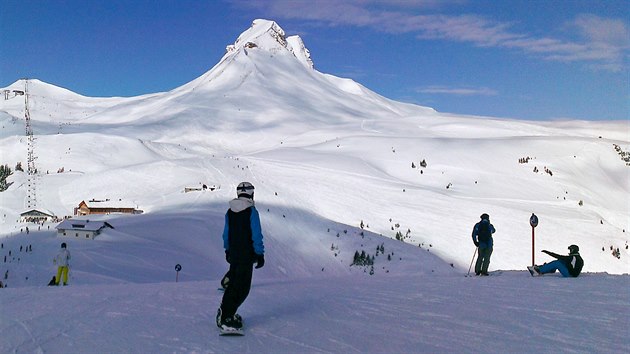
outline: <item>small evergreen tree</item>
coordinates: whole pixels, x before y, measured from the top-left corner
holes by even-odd
[[[9,166],[5,164],[6,165],[0,165],[0,192],[7,190],[12,183],[9,183],[5,180],[12,174],[12,172]]]

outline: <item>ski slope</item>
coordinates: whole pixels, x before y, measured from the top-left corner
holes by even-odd
[[[216,282],[194,282],[76,286],[49,289],[37,288],[3,289],[2,301],[12,305],[4,307],[0,323],[3,335],[0,350],[4,353],[18,352],[85,353],[97,352],[124,353],[386,353],[460,353],[464,352],[515,353],[550,352],[599,353],[626,353],[630,345],[628,337],[628,296],[629,276],[587,274],[575,280],[553,277],[533,278],[521,270],[483,279],[458,276],[433,276],[429,275],[336,277],[294,280],[255,280],[250,296],[239,312],[244,315],[245,337],[220,337],[213,319],[221,297]]]
[[[299,36],[288,37],[274,21],[257,20],[236,41],[213,68],[196,80],[170,91],[134,97],[92,98],[34,79],[27,80],[37,172],[31,187],[26,173],[14,170],[9,188],[0,194],[0,262],[0,275],[9,287],[0,291],[0,352],[187,352],[208,353],[243,352],[494,352],[628,352],[629,291],[630,169],[614,146],[630,152],[630,128],[627,120],[600,122],[572,121],[545,122],[451,115],[385,98],[353,81],[317,72]],[[265,240],[266,266],[255,272],[252,293],[240,311],[248,332],[244,338],[218,338],[213,319],[222,295],[215,290],[226,269],[221,237],[225,211],[240,181],[253,182]],[[57,237],[53,223],[37,225],[18,222],[25,208],[29,187],[37,192],[37,206],[66,217],[82,200],[101,199],[122,200],[143,210],[145,214],[93,216],[115,226],[92,241]],[[0,161],[13,169],[19,161],[25,167],[27,155],[23,96],[0,101]],[[577,244],[585,261],[583,277],[566,280],[554,275],[532,279],[524,269],[531,263],[531,228],[527,220],[533,212],[539,217],[535,253],[537,263],[553,260],[539,251],[545,249],[564,255],[569,244]],[[482,213],[488,213],[497,231],[490,270],[504,270],[500,276],[479,279],[465,277],[475,250],[469,234]],[[72,255],[70,287],[50,288],[45,286],[55,272],[52,262],[61,242],[67,242]],[[350,265],[356,251],[375,256],[374,269]],[[184,193],[184,189],[204,184],[218,189]],[[5,89],[22,91],[27,83],[21,79]],[[183,267],[175,284],[175,264]],[[619,247],[620,258],[610,254]],[[394,239],[399,231],[405,242]],[[31,245],[32,252],[19,251]]]

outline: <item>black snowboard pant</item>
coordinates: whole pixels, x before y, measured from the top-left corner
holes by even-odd
[[[235,315],[239,307],[245,300],[250,292],[253,270],[253,263],[237,264],[230,264],[229,274],[230,278],[229,283],[224,293],[221,304],[222,316],[224,319]]]

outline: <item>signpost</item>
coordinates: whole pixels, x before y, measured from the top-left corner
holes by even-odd
[[[178,282],[178,278],[179,270],[180,272],[182,268],[180,264],[178,264],[175,266],[176,274],[176,282]]]
[[[532,228],[532,266],[536,265],[535,264],[535,231],[534,233],[535,228],[538,224],[538,218],[533,212],[532,214],[529,221]]]

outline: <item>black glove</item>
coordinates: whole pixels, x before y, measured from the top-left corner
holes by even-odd
[[[228,250],[225,251],[225,257],[227,258],[225,258],[228,263],[232,263],[230,262],[231,260],[231,258]]]
[[[257,253],[256,258],[256,264],[255,269],[258,269],[263,267],[265,263],[264,255],[258,255]]]
[[[478,247],[479,247],[479,242],[478,241],[474,241],[475,246]]]

